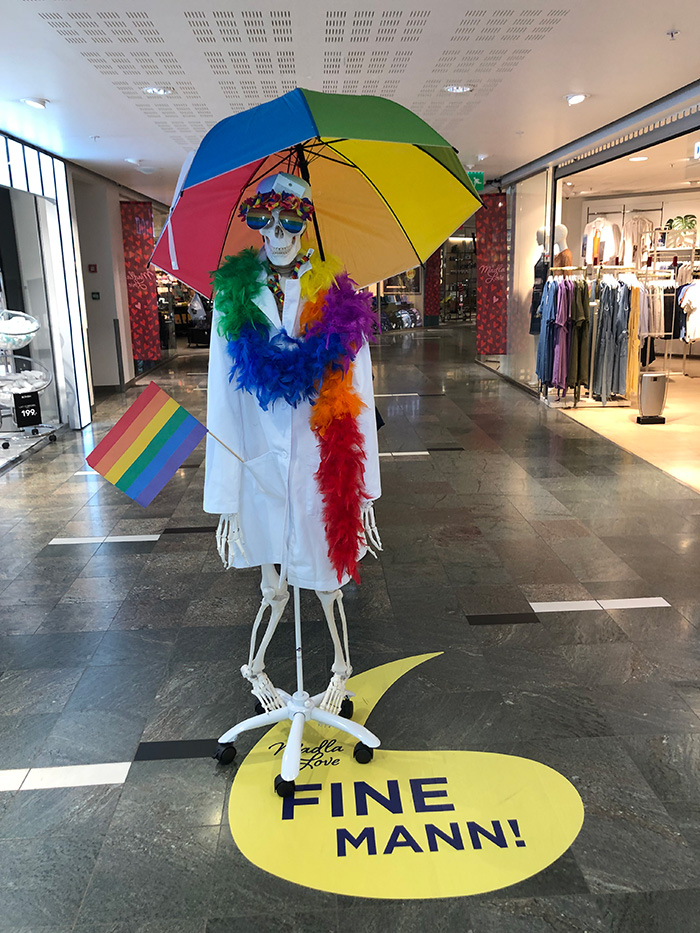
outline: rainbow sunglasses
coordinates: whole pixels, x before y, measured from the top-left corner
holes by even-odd
[[[250,207],[245,214],[245,218],[247,226],[254,230],[262,230],[271,225],[274,219],[272,211],[268,208],[261,206],[259,207]],[[304,228],[305,220],[295,212],[287,210],[281,210],[279,213],[279,221],[284,230],[293,234],[299,234]]]

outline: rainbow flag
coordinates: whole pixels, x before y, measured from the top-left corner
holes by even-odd
[[[207,433],[207,429],[152,381],[86,459],[88,464],[98,473],[142,506],[147,506],[175,473],[182,463]]]

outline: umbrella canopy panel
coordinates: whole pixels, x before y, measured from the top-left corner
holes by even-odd
[[[278,171],[289,171],[306,177],[312,186],[318,236],[309,222],[306,239],[324,253],[339,256],[358,285],[367,285],[424,262],[457,227],[480,206],[480,201],[453,149],[434,130],[405,108],[380,98],[324,94],[299,90],[221,122],[205,137],[193,161],[179,199],[151,261],[205,295],[211,294],[210,276],[225,257],[261,243],[260,233],[250,230],[238,216],[239,203],[254,192],[261,178]]]

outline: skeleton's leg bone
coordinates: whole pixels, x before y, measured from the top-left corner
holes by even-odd
[[[241,673],[252,685],[251,691],[266,711],[282,708],[284,704],[272,682],[265,672],[265,654],[289,599],[286,580],[282,584],[272,564],[262,565],[261,589],[263,596],[262,601],[253,625],[248,664],[242,666]],[[256,652],[257,634],[268,606],[270,610],[270,615],[265,633]]]
[[[334,648],[334,661],[332,667],[333,675],[322,700],[319,708],[337,715],[346,694],[346,683],[352,672],[350,663],[347,624],[342,602],[343,598],[341,589],[333,591],[315,591],[322,605],[329,629]],[[336,603],[342,626],[343,638],[342,644],[339,634],[334,614],[334,607]]]

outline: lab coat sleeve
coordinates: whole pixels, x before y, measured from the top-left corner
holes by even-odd
[[[206,441],[206,455],[204,497],[204,512],[219,514],[237,513],[239,509],[239,499],[241,462],[211,435],[216,436],[233,451],[243,458],[241,395],[229,381],[231,363],[225,338],[220,336],[217,328],[219,316],[215,308],[212,323],[209,362],[207,400],[207,427],[209,431]]]
[[[369,345],[366,340],[357,355],[353,364],[353,386],[364,404],[358,419],[358,426],[364,438],[366,456],[364,480],[368,498],[373,501],[381,497],[381,490],[375,406],[373,390],[371,357]]]

